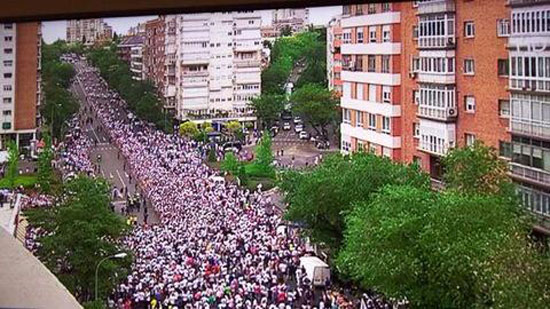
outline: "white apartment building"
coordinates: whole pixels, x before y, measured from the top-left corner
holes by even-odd
[[[301,8],[297,9],[291,8],[289,9],[277,9],[272,11],[272,24],[275,30],[279,32],[286,27],[290,27],[293,33],[302,31],[309,22],[309,8]]]
[[[73,43],[80,42],[86,45],[93,45],[96,41],[105,39],[108,36],[112,35],[112,28],[107,25],[101,18],[96,19],[67,20],[66,36],[67,43]]]
[[[397,160],[401,158],[401,106],[400,102],[401,84],[400,65],[401,43],[399,33],[400,11],[390,3],[345,6],[341,20],[342,36],[341,48],[342,60],[342,70],[341,74],[342,86],[341,104],[343,120],[341,126],[341,152],[346,153],[362,149]]]
[[[8,140],[14,140],[21,147],[30,147],[32,142],[35,138],[39,120],[38,108],[41,98],[40,76],[41,64],[41,36],[40,23],[36,22],[29,23],[0,23],[0,143],[0,149],[5,149]]]
[[[177,118],[181,120],[190,119],[201,123],[207,119],[214,121],[218,119],[222,122],[231,119],[235,119],[242,122],[256,120],[252,112],[247,106],[251,99],[261,94],[261,50],[262,46],[260,29],[261,25],[261,16],[258,12],[246,11],[238,12],[204,13],[179,15],[176,19],[176,30],[175,51],[173,42],[167,36],[165,49],[167,54],[166,60],[169,66],[166,74],[169,79],[171,72],[171,56],[175,53],[175,99]],[[166,89],[168,95],[174,94],[169,84]]]
[[[130,52],[130,70],[132,73],[132,77],[134,80],[138,80],[140,81],[144,79],[143,64],[143,44],[140,45],[132,46]]]
[[[178,50],[177,46],[177,20],[178,16],[174,15],[169,15],[165,17],[165,49],[164,47],[165,54],[164,87],[164,93],[165,109],[174,110],[176,109],[177,90],[176,65],[177,54]]]

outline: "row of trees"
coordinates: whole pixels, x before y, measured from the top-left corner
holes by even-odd
[[[286,214],[287,219],[304,223],[313,239],[327,245],[342,279],[351,280],[364,288],[373,288],[388,296],[408,299],[414,308],[468,308],[485,307],[508,308],[543,308],[550,302],[550,260],[547,253],[541,253],[529,236],[531,223],[515,195],[503,162],[498,160],[494,150],[477,142],[473,147],[453,150],[444,160],[446,189],[440,192],[431,191],[429,177],[415,165],[403,165],[372,154],[360,153],[347,156],[337,155],[327,158],[317,169],[304,173],[290,171],[283,174],[280,185],[290,206]]]
[[[140,119],[156,124],[158,128],[168,132],[172,130],[171,116],[164,111],[162,103],[156,94],[156,90],[153,84],[149,81],[143,81],[133,80],[129,65],[119,58],[116,53],[116,45],[112,44],[99,48],[91,49],[88,53],[88,58],[99,70],[101,75],[108,83],[111,88],[115,89],[128,104],[129,109]]]
[[[41,113],[44,117],[45,122],[50,128],[53,137],[60,138],[63,133],[64,126],[66,122],[78,109],[78,104],[74,97],[67,89],[70,85],[71,80],[75,74],[74,68],[69,64],[60,62],[60,56],[65,53],[70,52],[81,52],[82,47],[79,45],[68,45],[63,41],[59,40],[51,44],[42,43],[42,70],[41,72],[44,100],[41,106]]]
[[[116,242],[129,229],[123,219],[115,214],[110,208],[109,184],[103,179],[94,179],[83,176],[78,177],[64,184],[60,193],[56,197],[57,205],[49,208],[37,208],[24,211],[31,226],[44,229],[47,233],[39,239],[41,246],[36,254],[40,259],[59,279],[82,304],[94,300],[95,281],[95,273],[96,267],[101,260],[122,250]],[[103,300],[115,285],[117,281],[127,275],[131,262],[131,255],[124,259],[108,259],[99,267],[98,293]]]

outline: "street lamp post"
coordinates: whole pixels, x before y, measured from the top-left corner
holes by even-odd
[[[106,257],[99,262],[96,267],[95,276],[95,299],[97,302],[98,296],[98,273],[100,265],[105,261],[109,259],[114,258],[121,259],[126,257],[127,255],[127,253],[123,252],[110,256]]]

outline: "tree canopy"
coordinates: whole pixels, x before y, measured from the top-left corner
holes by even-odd
[[[52,147],[51,138],[46,132],[41,136],[44,142],[44,146],[42,150],[38,156],[38,181],[37,181],[40,186],[40,190],[44,193],[50,193],[51,189],[51,184],[53,180],[53,174],[52,161],[54,157]]]
[[[15,142],[16,141],[9,141],[7,146],[8,152],[8,158],[6,173],[6,177],[8,180],[8,187],[12,189],[15,187],[15,180],[18,174],[19,154],[19,150]]]
[[[306,84],[294,92],[291,97],[292,106],[291,106],[293,113],[302,117],[304,121],[313,127],[319,135],[327,136],[327,127],[328,125],[337,121],[339,115],[338,111],[339,101],[337,97],[333,92],[318,84]]]
[[[255,113],[258,119],[261,124],[262,128],[271,128],[275,122],[279,117],[280,113],[283,111],[284,107],[285,98],[281,95],[269,94],[263,94],[260,96],[252,99],[249,106],[255,110]]]

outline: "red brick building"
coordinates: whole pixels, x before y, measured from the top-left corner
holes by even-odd
[[[160,17],[149,21],[145,24],[145,39],[143,59],[144,73],[145,78],[151,80],[157,88],[160,94],[163,94],[164,90],[165,64],[165,18],[161,15]]]

